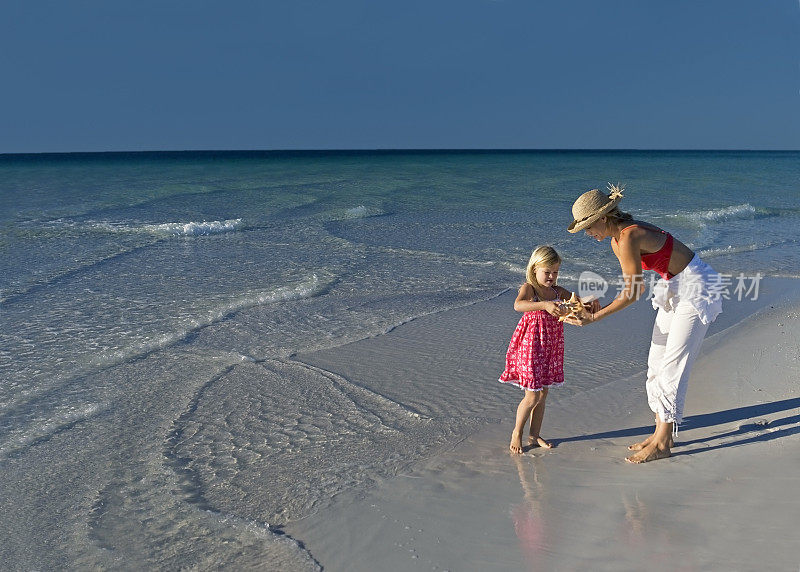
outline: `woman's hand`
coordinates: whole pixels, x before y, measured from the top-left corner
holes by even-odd
[[[601,306],[600,301],[596,299],[589,302],[583,303],[584,308],[589,312],[593,314],[594,313],[600,310]]]
[[[586,312],[581,315],[571,315],[565,318],[563,322],[578,326],[582,326],[595,322],[593,313]]]

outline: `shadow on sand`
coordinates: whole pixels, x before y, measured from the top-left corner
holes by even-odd
[[[687,451],[673,450],[672,456],[687,455],[751,443],[768,441],[800,433],[800,413],[771,421],[756,418],[764,416],[800,408],[800,397],[784,400],[686,417],[680,427],[682,436],[691,430],[711,427],[739,421],[753,420],[741,425],[735,430],[687,441],[681,440],[676,445],[680,447],[702,444],[711,441],[723,439],[727,442],[706,446]],[[559,444],[575,441],[629,437],[638,437],[652,433],[654,425],[651,425],[557,439]],[[777,429],[784,426],[789,426],[782,429]]]

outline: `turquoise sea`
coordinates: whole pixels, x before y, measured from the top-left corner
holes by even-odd
[[[418,437],[421,426],[397,421],[392,447],[371,442],[369,461],[353,445],[370,439],[375,430],[364,419],[386,417],[398,403],[294,362],[291,356],[379,335],[417,317],[491,298],[521,283],[528,256],[536,244],[552,244],[564,258],[560,281],[568,286],[586,269],[613,281],[619,268],[607,245],[566,232],[573,200],[583,191],[619,182],[626,187],[622,208],[671,232],[718,270],[731,275],[800,278],[800,152],[539,151],[523,152],[419,152],[222,152],[0,155],[0,463],[3,507],[21,495],[35,495],[6,526],[0,559],[16,568],[245,566],[269,559],[291,570],[318,566],[299,540],[281,534],[281,524],[308,515],[343,489],[363,486],[398,465],[421,457],[442,441]],[[466,429],[452,410],[435,430],[445,437]],[[430,420],[446,409],[440,396],[431,396],[424,414]],[[300,461],[293,453],[310,445],[324,462]],[[299,384],[312,391],[298,396]]]

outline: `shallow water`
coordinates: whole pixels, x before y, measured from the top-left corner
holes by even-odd
[[[608,247],[566,232],[572,200],[586,189],[619,180],[628,185],[624,208],[673,232],[722,272],[796,277],[800,254],[795,232],[800,214],[799,153],[537,152],[531,153],[239,153],[0,156],[0,377],[0,458],[7,481],[2,493],[19,512],[5,524],[12,540],[1,549],[4,559],[25,568],[54,565],[201,566],[285,558],[294,567],[318,565],[299,543],[278,533],[281,524],[308,515],[340,491],[366,486],[487,422],[479,412],[426,393],[421,378],[406,387],[382,387],[383,379],[361,385],[295,358],[379,335],[417,317],[490,299],[519,284],[532,247],[552,243],[564,257],[561,282],[569,287],[585,269],[613,280],[617,267]],[[87,474],[78,489],[57,485]],[[416,346],[413,360],[435,359]],[[627,355],[615,367],[632,367],[636,360]],[[29,544],[52,547],[29,553]],[[62,514],[61,525],[45,524]]]

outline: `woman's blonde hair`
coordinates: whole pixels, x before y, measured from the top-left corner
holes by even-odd
[[[528,283],[534,286],[542,287],[537,281],[535,275],[537,267],[553,266],[562,262],[561,258],[552,246],[543,245],[536,247],[533,251],[528,263],[526,271],[526,279]]]
[[[621,211],[617,205],[603,216],[607,217],[606,218],[606,224],[613,223],[618,224],[621,222],[634,220],[632,215],[630,213]]]

